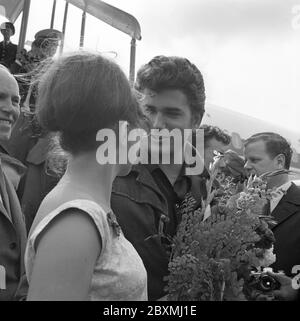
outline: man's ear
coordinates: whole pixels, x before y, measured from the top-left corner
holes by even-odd
[[[284,169],[285,167],[285,156],[284,154],[280,154],[275,157],[276,163],[278,165],[278,169]]]

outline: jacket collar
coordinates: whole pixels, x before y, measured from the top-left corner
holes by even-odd
[[[155,169],[151,167],[150,170],[150,171],[144,166],[146,165],[139,164],[132,166],[132,172],[136,174],[136,180],[142,184],[150,188],[160,195],[161,193],[159,188],[152,177],[150,172],[151,172]]]
[[[153,190],[156,193],[163,199],[166,205],[166,202],[164,197],[156,183],[151,175],[151,172],[160,167],[157,165],[146,165],[151,167],[146,168],[145,165],[139,164],[133,166],[132,171],[137,174],[136,180],[142,184]],[[196,202],[194,206],[196,208],[200,206],[203,196],[205,196],[205,179],[203,184],[203,179],[200,175],[196,175],[188,176],[184,174],[184,165],[181,171],[179,177],[183,178],[183,176],[189,180],[189,184],[190,186],[189,190]]]
[[[10,211],[11,219],[13,226],[16,231],[17,236],[19,240],[21,256],[20,258],[21,270],[21,276],[24,272],[24,256],[26,245],[26,240],[27,236],[25,224],[25,219],[22,213],[21,207],[16,193],[12,184],[9,180],[9,179],[4,176],[3,174],[6,188],[6,190],[2,193],[6,195],[8,204],[8,210]]]
[[[168,211],[167,202],[164,196],[155,182],[151,174],[145,166],[145,165],[138,164],[133,166],[131,172],[125,177],[117,177],[113,185],[112,192],[116,194],[122,195],[128,197],[137,203],[147,203],[158,210],[158,211],[168,216]],[[146,191],[150,189],[152,192],[150,193]],[[133,179],[137,184],[133,184]]]
[[[7,192],[6,183],[2,169],[1,158],[0,161],[0,194],[2,202],[1,200],[0,203],[0,214],[2,213],[12,224],[12,219],[10,211],[10,207],[9,200]]]
[[[12,43],[11,42],[10,40],[6,41],[4,40],[2,41],[3,45],[4,46],[8,46]]]

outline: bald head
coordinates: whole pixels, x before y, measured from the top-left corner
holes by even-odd
[[[20,107],[19,102],[20,104],[19,89],[18,84],[14,77],[4,66],[0,65],[0,140],[4,141],[9,139],[11,135],[12,130],[20,114]]]

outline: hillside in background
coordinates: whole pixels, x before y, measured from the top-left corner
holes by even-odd
[[[206,103],[206,111],[201,124],[206,124],[218,126],[223,130],[225,130],[232,135],[232,148],[240,153],[242,152],[242,140],[247,138],[256,133],[263,132],[274,132],[279,134],[286,138],[291,144],[294,151],[292,162],[292,167],[296,168],[300,170],[300,125],[299,128],[299,132],[293,131],[286,128],[289,122],[288,115],[282,119],[283,126],[278,126],[267,121],[268,120],[263,120],[250,116],[225,108]]]

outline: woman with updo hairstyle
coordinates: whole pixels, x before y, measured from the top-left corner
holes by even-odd
[[[39,81],[37,105],[37,117],[42,127],[48,131],[57,133],[61,147],[69,156],[67,168],[59,183],[45,198],[41,204],[30,231],[25,256],[26,273],[29,283],[28,300],[147,300],[147,288],[146,271],[142,261],[135,249],[125,238],[110,206],[110,198],[113,180],[117,176],[127,175],[131,168],[131,164],[100,164],[96,159],[97,149],[104,143],[96,140],[97,132],[102,129],[113,129],[116,133],[118,148],[118,130],[120,121],[127,121],[129,129],[139,125],[139,106],[126,77],[117,64],[99,54],[79,52],[61,57],[49,66]]]

